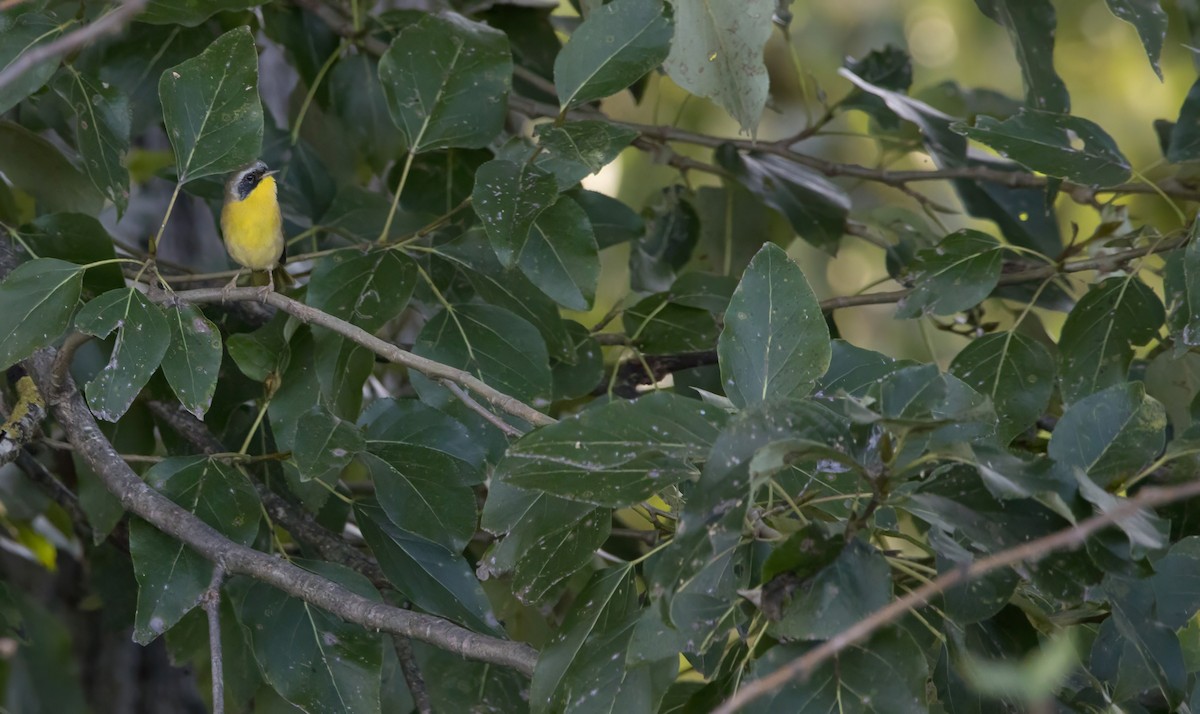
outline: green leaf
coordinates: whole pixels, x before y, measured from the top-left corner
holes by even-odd
[[[476,631],[503,636],[503,630],[492,611],[485,593],[466,559],[441,545],[410,532],[390,521],[378,507],[359,503],[356,507],[356,520],[368,545],[391,583],[420,609],[464,625]]]
[[[104,198],[87,176],[70,163],[52,143],[23,127],[12,122],[0,121],[0,171],[12,184],[33,197],[43,212],[75,212],[93,216],[99,213],[104,203]]]
[[[197,56],[164,71],[159,82],[159,94],[168,135],[174,148],[179,184],[205,177],[232,172],[259,157],[263,135],[263,114],[258,92],[258,58],[250,28],[243,25],[223,34]]]
[[[1015,332],[1003,332],[982,336],[968,344],[951,362],[950,372],[979,392],[991,399],[999,419],[998,436],[1004,444],[1031,426],[1046,409],[1053,390],[1056,370],[1053,357],[1042,344],[1031,338]]]
[[[366,429],[366,438],[373,442],[399,443],[431,449],[463,461],[476,468],[481,467],[486,456],[485,449],[466,426],[446,413],[431,408],[414,399],[380,399],[373,402],[364,413],[360,422]]]
[[[627,648],[641,614],[632,567],[624,565],[594,573],[563,622],[560,632],[542,651],[530,685],[530,711],[534,714],[568,711],[574,712],[653,711],[653,705],[674,678],[678,660],[674,652],[666,660],[667,668],[648,665],[630,667],[620,660]],[[657,697],[651,693],[659,689]]]
[[[1194,423],[1190,407],[1200,391],[1200,354],[1189,351],[1177,356],[1168,351],[1163,351],[1156,355],[1147,366],[1143,379],[1148,394],[1163,404],[1166,410],[1175,435],[1181,435]]]
[[[1032,109],[1067,114],[1070,108],[1070,101],[1065,85],[1054,69],[1053,59],[1056,25],[1055,9],[1049,0],[975,0],[976,4],[985,15],[1005,28],[1014,46],[1018,62],[1021,66],[1026,92],[1026,105]]]
[[[130,140],[132,113],[128,97],[117,87],[103,83],[96,78],[70,68],[55,85],[56,90],[70,105],[75,114],[75,131],[76,147],[81,156],[83,167],[93,185],[116,206],[118,219],[122,216],[128,203],[130,178],[127,165]]]
[[[412,154],[449,147],[483,148],[502,130],[513,67],[507,36],[502,32],[452,13],[438,15],[427,15],[399,32],[379,61],[379,76],[393,121],[402,130]]]
[[[519,164],[497,158],[481,166],[477,172],[472,197],[472,207],[480,219],[498,259],[503,267],[510,268],[519,261],[535,221],[542,212],[554,205],[558,195],[556,183],[552,175],[535,166],[525,163]]]
[[[289,316],[277,312],[270,322],[254,331],[231,334],[226,340],[226,348],[230,356],[244,375],[257,382],[264,382],[272,372],[281,374],[286,371],[290,355],[288,344],[290,333],[288,329]]]
[[[216,326],[194,305],[168,306],[165,310],[171,336],[169,345],[162,362],[163,373],[185,409],[201,420],[212,402],[219,374],[222,357],[221,336]]]
[[[209,584],[212,573],[211,563],[176,539],[161,532],[141,520],[134,520],[130,529],[130,550],[139,587],[134,639],[141,644],[147,644],[178,622],[180,618],[198,604],[200,597]],[[147,482],[175,502],[235,542],[248,546],[258,532],[261,507],[256,492],[243,474],[230,465],[203,457],[171,457],[157,464],[145,474]]]
[[[1107,488],[1135,475],[1161,452],[1165,441],[1166,413],[1162,405],[1145,394],[1144,386],[1139,382],[1115,385],[1084,398],[1073,404],[1058,422],[1047,448],[1048,454],[1060,463],[1081,469],[1102,487]]]
[[[740,184],[788,219],[797,235],[814,246],[833,252],[845,230],[847,216],[851,203],[848,195],[839,187],[820,175],[802,167],[798,164],[775,156],[740,152],[734,145],[726,143],[718,147],[714,156],[718,164],[731,173]]]
[[[55,40],[71,23],[58,24],[52,17],[36,12],[26,12],[19,15],[0,14],[0,73],[7,70],[37,48]],[[54,74],[61,59],[56,55],[34,64],[18,75],[6,86],[0,89],[0,115],[5,113],[46,84]]]
[[[780,620],[769,625],[771,635],[780,639],[820,640],[833,637],[873,612],[888,604],[891,599],[892,584],[890,570],[884,557],[878,550],[858,540],[851,540],[834,561],[804,582],[793,594],[790,601],[783,605]]]
[[[600,273],[598,249],[587,214],[569,196],[560,196],[557,201],[537,216],[519,257],[520,270],[544,293],[566,308],[579,311],[591,310]]]
[[[634,240],[643,235],[646,227],[642,218],[623,202],[598,192],[581,189],[571,193],[572,198],[583,208],[588,217],[593,229],[598,248],[602,250],[617,244]]]
[[[455,305],[438,313],[425,325],[417,339],[413,350],[417,354],[469,372],[500,391],[528,403],[547,398],[551,390],[551,376],[545,343],[532,325],[505,309],[490,305]]]
[[[671,293],[660,293],[646,298],[624,311],[622,319],[625,330],[631,341],[642,353],[652,355],[711,350],[719,335],[717,323],[709,311],[695,307],[691,307],[671,301]],[[696,274],[687,272],[679,281]]]
[[[40,216],[31,223],[21,227],[20,234],[23,242],[42,258],[55,258],[79,264],[87,264],[111,260],[116,257],[111,237],[99,220],[91,216],[78,213],[53,213]],[[119,264],[110,263],[89,268],[83,278],[83,289],[92,295],[124,286],[124,277]]]
[[[1139,280],[1131,276],[1110,278],[1097,286],[1093,286],[1071,311],[1064,324],[1059,342],[1060,389],[1065,402],[1072,402],[1106,387],[1126,381],[1134,346],[1144,344],[1156,336],[1165,318],[1164,308],[1156,294]]]
[[[362,433],[353,425],[328,412],[325,408],[319,406],[302,415],[296,425],[295,442],[292,453],[302,480],[321,479],[338,474],[366,446]]]
[[[255,582],[246,589],[239,606],[239,618],[248,632],[259,667],[268,683],[281,695],[304,711],[313,714],[378,714],[380,710],[380,677],[382,658],[382,639],[380,634],[346,622],[327,612],[261,582]],[[371,600],[380,600],[378,594],[364,577],[346,567],[332,563],[292,561]]]
[[[1106,0],[1110,11],[1118,18],[1134,26],[1144,47],[1149,61],[1158,78],[1162,81],[1163,77],[1159,62],[1168,27],[1167,13],[1161,7],[1160,0]]]
[[[48,258],[26,262],[14,269],[0,285],[0,303],[6,308],[0,311],[0,331],[5,337],[0,343],[0,366],[5,368],[29,356],[36,350],[56,340],[68,326],[82,290],[84,272],[81,266],[60,260]]]
[[[700,221],[696,211],[688,201],[683,199],[683,187],[673,186],[662,191],[660,200],[654,207],[651,222],[632,246],[629,259],[630,287],[636,292],[661,292],[667,290],[674,281],[677,274],[690,260],[700,234]]]
[[[369,470],[381,506],[393,523],[408,532],[418,535],[451,551],[462,551],[474,533],[477,521],[476,500],[471,485],[480,480],[476,471],[463,461],[429,448],[399,443],[367,441],[368,453],[359,457]]]
[[[564,122],[560,125],[544,123],[535,130],[542,151],[536,160],[537,165],[553,174],[560,191],[571,188],[587,176],[598,172],[614,160],[638,135],[636,131],[604,121],[590,120]]]
[[[84,391],[90,408],[101,420],[116,421],[125,412],[158,367],[170,346],[171,331],[162,309],[150,301],[136,288],[109,291],[91,301],[80,310],[75,320],[76,328],[85,333],[102,338],[116,330],[117,334],[110,358],[98,375],[86,385]]]
[[[1115,142],[1099,125],[1084,118],[1022,108],[1019,113],[1002,121],[986,116],[978,116],[974,127],[956,124],[951,127],[995,149],[1002,155],[1018,162],[1032,170],[1086,185],[1100,187],[1117,185],[1127,181],[1131,174],[1130,164],[1120,151]],[[1083,145],[1076,148],[1075,141]]]
[[[1107,514],[1117,511],[1123,516],[1114,524],[1127,535],[1134,557],[1144,557],[1148,552],[1163,549],[1168,545],[1170,536],[1170,521],[1156,516],[1152,509],[1141,507],[1131,512],[1127,510],[1128,499],[1118,497],[1106,491],[1080,470],[1076,469],[1074,473],[1079,486],[1079,493],[1085,500],[1094,505],[1098,513]]]
[[[1182,265],[1183,269],[1183,286],[1186,298],[1186,320],[1182,332],[1182,339],[1185,344],[1191,346],[1200,346],[1200,241],[1197,237],[1200,232],[1200,226],[1194,221],[1188,236],[1188,243],[1183,253]]]
[[[1200,160],[1200,78],[1190,88],[1181,107],[1178,118],[1171,132],[1166,155],[1169,162],[1177,163]]]
[[[664,68],[674,82],[694,95],[710,98],[737,119],[743,131],[754,136],[768,96],[768,73],[764,58],[764,49],[773,29],[772,19],[776,6],[775,0],[708,0],[702,4],[680,0],[673,0],[675,35]]]
[[[897,317],[914,318],[929,312],[941,315],[953,314],[973,307],[989,296],[995,288],[1000,276],[1003,248],[997,240],[989,235],[972,229],[963,229],[949,235],[935,248],[920,251],[914,286],[908,296],[901,301],[896,312]]]
[[[907,360],[895,360],[880,353],[857,347],[841,339],[836,339],[831,341],[831,359],[829,369],[817,383],[817,390],[828,397],[842,391],[853,396],[861,396],[888,376],[898,370],[916,364]]]
[[[582,397],[592,392],[601,382],[604,376],[604,364],[602,348],[586,327],[574,321],[565,321],[568,332],[576,346],[575,363],[552,359],[551,366],[553,381],[553,400],[558,401]]]
[[[629,86],[667,59],[672,32],[670,21],[663,16],[660,2],[639,0],[615,0],[609,4],[595,7],[574,32],[554,62],[554,78],[562,110],[611,95]]]
[[[390,203],[381,193],[350,184],[338,191],[325,215],[321,219],[320,224],[330,229],[357,239],[362,243],[373,242],[379,237],[390,210]],[[421,228],[427,221],[424,217],[403,211],[398,211],[389,230],[387,240],[397,240]]]
[[[804,396],[810,389],[813,382],[827,370],[831,357],[829,332],[818,303],[801,270],[778,245],[766,244],[748,266],[729,304],[718,346],[718,352],[725,392],[736,405],[743,406],[777,398]]]
[[[143,11],[136,18],[138,22],[163,25],[181,25],[187,27],[195,27],[219,12],[246,10],[262,4],[262,0],[205,0],[201,2],[194,0],[150,0]]]
[[[906,631],[898,627],[890,627],[876,633],[867,642],[849,646],[833,661],[826,662],[806,678],[792,678],[782,687],[761,698],[743,710],[749,714],[765,714],[769,712],[838,712],[842,714],[925,714],[930,710],[926,700],[926,684],[929,674],[927,661],[919,646]],[[764,677],[812,648],[812,644],[776,645],[752,665],[750,682]]]
[[[312,273],[305,299],[309,305],[354,324],[369,332],[374,332],[401,313],[408,304],[417,280],[417,267],[410,257],[397,250],[384,249],[363,253],[353,248],[336,252],[318,261]]]
[[[673,484],[697,474],[690,461],[702,457],[722,424],[724,413],[701,402],[665,392],[657,392],[633,402],[618,401],[596,407],[527,434],[510,447],[504,459],[497,466],[493,477],[510,485],[593,504],[620,507],[636,503]]]
[[[406,141],[402,132],[397,132],[379,76],[379,63],[365,52],[341,57],[329,73],[327,80],[331,110],[361,159],[379,174],[383,173],[389,164],[406,150]],[[378,236],[383,224],[381,220],[370,237],[372,240]],[[385,198],[384,211],[389,207]]]
[[[521,602],[533,605],[542,603],[559,585],[592,561],[595,551],[607,541],[611,532],[611,510],[568,500],[540,492],[531,492],[509,486],[502,481],[493,480],[482,512],[481,529],[503,538],[480,560],[480,577],[510,574],[513,594]]]

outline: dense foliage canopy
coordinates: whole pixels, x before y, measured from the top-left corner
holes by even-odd
[[[353,0],[126,0],[116,3],[0,0],[0,367],[10,368],[0,468],[0,683],[7,711],[452,712],[1160,712],[1200,709],[1200,312],[1197,163],[1200,159],[1200,85],[1187,48],[1200,41],[1200,13],[1191,2],[1003,0],[927,4],[905,30],[865,13],[852,19],[853,48],[835,47],[834,4],[807,0],[448,0],[414,6]],[[217,225],[226,176],[258,158],[276,169],[294,286],[233,288]],[[1139,81],[1174,93],[1170,113],[1153,122],[1106,77],[1085,87],[1104,115],[1077,116],[1055,39],[1105,31],[1136,51]],[[922,80],[933,52],[957,36],[1005,40],[981,87]],[[819,77],[799,36],[845,62]],[[1114,137],[1133,136],[1158,154],[1125,152]],[[977,74],[965,52],[937,66]]]

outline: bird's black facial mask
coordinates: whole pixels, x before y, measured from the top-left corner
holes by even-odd
[[[247,172],[239,181],[236,189],[239,200],[244,200],[260,182],[268,172],[265,165],[259,165]]]

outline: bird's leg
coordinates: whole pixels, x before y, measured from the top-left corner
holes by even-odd
[[[268,279],[268,285],[259,287],[258,294],[260,301],[265,303],[269,294],[274,291],[274,277],[272,269],[267,271]]]
[[[236,287],[242,271],[240,267],[231,280],[222,290],[222,302],[228,301],[231,291]]]

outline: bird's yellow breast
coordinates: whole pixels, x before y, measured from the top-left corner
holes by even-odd
[[[284,239],[282,229],[282,218],[277,198],[277,187],[274,177],[267,176],[241,201],[227,199],[221,214],[221,226],[226,247],[231,257],[240,265],[255,270],[269,270],[279,263],[284,247]]]

